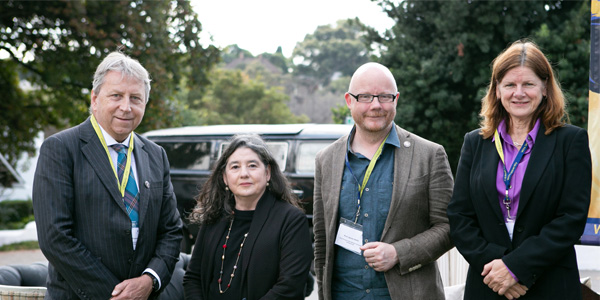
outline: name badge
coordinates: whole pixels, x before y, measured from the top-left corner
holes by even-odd
[[[356,254],[361,255],[360,245],[362,247],[362,237],[363,229],[361,224],[356,224],[353,222],[344,218],[340,218],[340,224],[336,238],[335,244]]]
[[[514,229],[515,224],[514,220],[507,220],[505,223],[507,229],[511,240],[512,242]]]
[[[131,232],[132,236],[133,248],[135,251],[140,230],[136,221],[135,221],[133,222],[132,223],[132,230]]]

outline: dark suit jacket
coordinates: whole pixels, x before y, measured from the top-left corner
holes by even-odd
[[[586,222],[591,190],[591,160],[587,132],[574,126],[566,125],[545,136],[545,126],[540,127],[524,177],[512,242],[503,220],[496,188],[496,178],[499,156],[491,138],[484,140],[477,129],[467,134],[462,148],[453,195],[448,208],[452,239],[459,251],[470,264],[466,285],[465,299],[503,299],[484,284],[481,274],[484,265],[495,259],[501,258],[507,266],[529,290],[522,299],[581,299],[581,292],[574,245],[581,236]]]
[[[109,299],[114,286],[126,279],[137,277],[147,268],[151,268],[159,275],[163,287],[167,286],[178,258],[181,235],[181,220],[178,213],[170,179],[169,166],[165,151],[154,143],[136,134],[133,154],[136,162],[140,195],[139,221],[140,231],[135,252],[132,247],[131,222],[123,204],[117,181],[106,153],[88,118],[82,124],[49,137],[42,145],[35,175],[33,190],[33,205],[40,247],[49,262],[48,289],[47,299]]]
[[[309,231],[306,217],[301,210],[281,200],[277,200],[268,190],[258,202],[242,254],[241,269],[245,271],[241,274],[248,300],[263,299],[304,299],[304,291],[312,258],[312,251]],[[185,299],[208,299],[208,285],[217,284],[217,278],[212,278],[214,267],[215,255],[221,255],[219,242],[229,223],[229,219],[224,217],[220,221],[214,224],[201,226],[184,280]]]
[[[401,148],[396,148],[394,156],[394,172],[392,197],[389,211],[380,241],[394,245],[400,262],[384,274],[392,299],[444,299],[443,285],[436,262],[439,257],[451,248],[446,210],[452,191],[453,180],[446,154],[442,146],[426,140],[401,128],[396,126]],[[345,163],[348,135],[341,138],[317,154],[316,163],[313,219],[315,238],[315,270],[317,277],[319,299],[330,300],[335,249],[334,243],[338,227],[339,198]]]

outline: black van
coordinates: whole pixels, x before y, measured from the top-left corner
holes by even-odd
[[[181,247],[183,252],[189,253],[194,242],[198,229],[197,225],[189,223],[187,217],[196,204],[195,197],[206,180],[223,150],[227,145],[229,139],[235,134],[252,133],[258,134],[264,139],[277,160],[282,171],[291,183],[294,194],[298,196],[306,214],[312,232],[312,216],[314,177],[314,161],[316,153],[342,136],[350,132],[352,125],[330,124],[270,124],[268,125],[221,125],[185,127],[151,131],[143,135],[149,139],[162,146],[166,151],[171,166],[171,178],[177,199],[179,211],[184,221],[184,237]]]

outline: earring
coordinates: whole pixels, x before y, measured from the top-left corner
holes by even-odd
[[[229,190],[228,186],[225,186],[225,191],[229,191]]]
[[[269,182],[267,182],[266,184],[267,188],[269,186]]]

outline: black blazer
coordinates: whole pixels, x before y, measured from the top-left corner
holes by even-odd
[[[246,270],[242,274],[243,290],[247,292],[247,300],[262,299],[304,299],[304,291],[312,258],[312,250],[309,231],[306,217],[301,210],[281,200],[277,200],[268,190],[258,202],[250,228],[248,237],[243,249],[242,270]],[[201,226],[187,271],[184,277],[184,285],[185,299],[207,299],[208,285],[217,283],[217,278],[211,278],[214,267],[214,255],[220,255],[219,241],[230,220],[224,217],[215,224]]]
[[[466,134],[458,167],[454,190],[448,209],[452,240],[460,252],[470,264],[466,282],[465,299],[504,299],[484,284],[481,274],[484,265],[495,259],[501,258],[506,265],[529,290],[522,299],[581,299],[581,290],[574,246],[583,232],[590,202],[591,184],[591,158],[586,130],[568,124],[546,135],[544,126],[540,127],[524,177],[512,242],[503,220],[496,189],[496,175],[499,157],[491,138],[483,139],[478,130]]]
[[[167,286],[178,258],[181,238],[181,222],[170,180],[169,165],[165,151],[154,143],[136,134],[134,136],[135,147],[133,152],[136,162],[140,195],[139,220],[140,231],[135,252],[132,245],[131,223],[120,194],[117,181],[106,153],[88,118],[79,125],[56,134],[46,139],[41,147],[33,185],[33,205],[40,248],[49,262],[47,287],[48,291],[46,298],[59,299],[109,299],[114,286],[124,280],[140,276],[146,268],[151,268],[159,275],[163,289]]]

